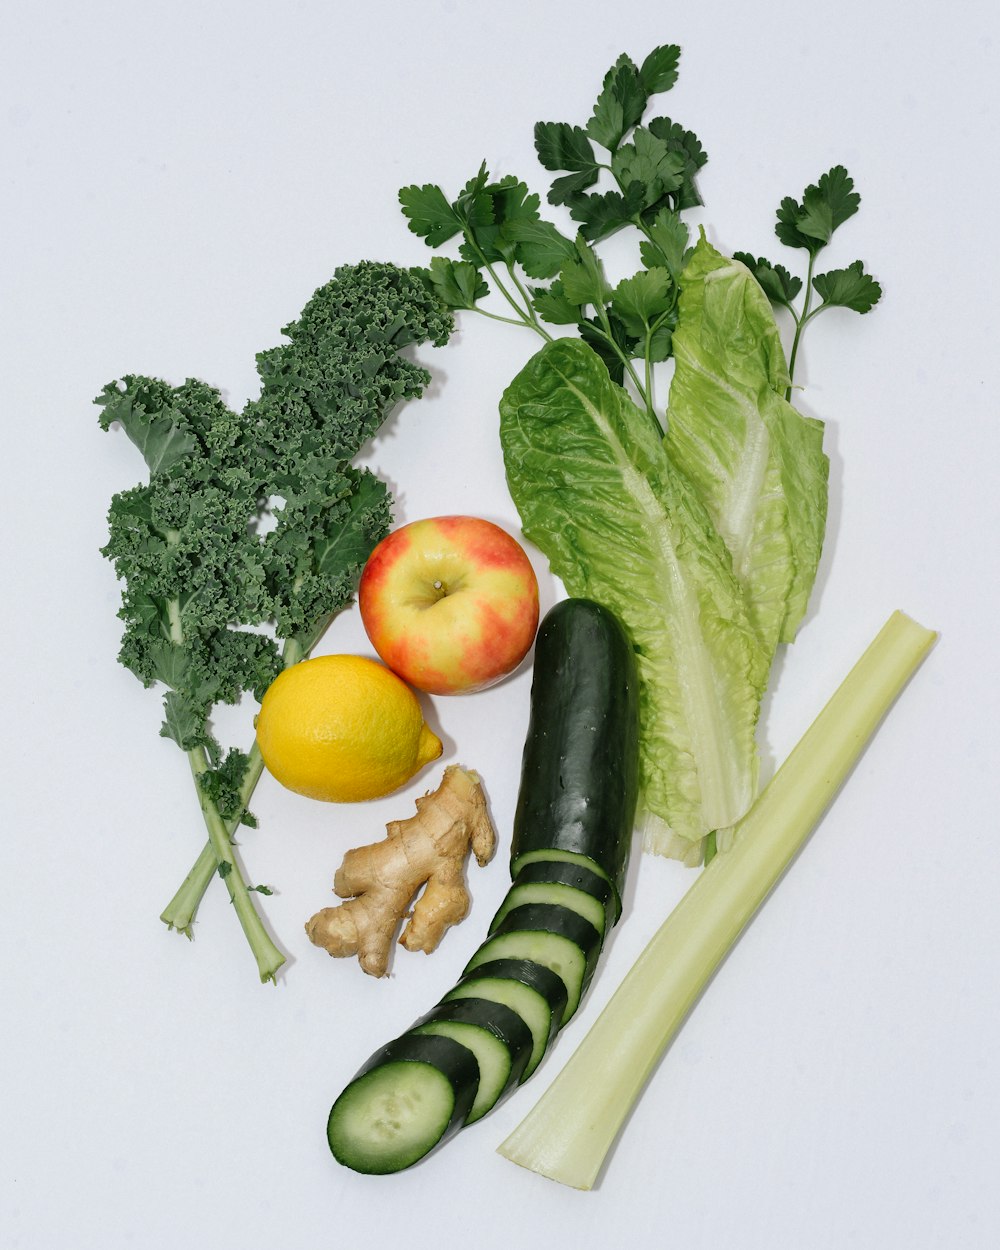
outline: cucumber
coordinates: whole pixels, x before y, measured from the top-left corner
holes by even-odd
[[[420,1035],[432,1034],[449,1037],[470,1049],[478,1061],[479,1075],[477,1093],[464,1123],[471,1124],[495,1106],[501,1098],[519,1083],[533,1048],[533,1037],[530,1028],[516,1012],[506,1005],[479,998],[470,998],[462,1001],[442,1001],[408,1032]]]
[[[479,1083],[478,1063],[472,1052],[449,1037],[406,1034],[378,1050],[366,1063],[332,1106],[327,1125],[328,1143],[336,1160],[361,1173],[384,1174],[399,1171],[413,1164],[463,1126],[472,1107]]]
[[[412,1165],[463,1126],[478,1119],[535,1069],[557,1033],[574,1013],[594,973],[606,933],[619,917],[638,789],[638,681],[634,653],[622,626],[611,612],[588,600],[568,600],[556,606],[543,621],[536,643],[530,717],[511,850],[512,885],[483,944],[467,963],[459,983],[405,1035],[373,1056],[333,1106],[328,1130],[331,1149],[340,1162],[361,1172],[390,1172]]]
[[[525,865],[514,876],[513,886],[493,921],[493,928],[510,908],[524,902],[547,902],[556,903],[576,911],[594,924],[603,937],[616,921],[616,894],[607,878],[578,863],[535,861]]]
[[[596,927],[576,912],[556,904],[530,903],[509,909],[466,967],[465,973],[488,960],[505,957],[526,958],[549,968],[560,976],[566,986],[567,1002],[563,1017],[563,1024],[573,1015],[594,973],[602,944],[602,935]]]
[[[551,970],[525,960],[499,959],[478,966],[445,995],[442,1003],[464,999],[486,1000],[506,1006],[517,1013],[531,1035],[531,1050],[520,1079],[525,1082],[540,1063],[549,1042],[559,1030],[566,1004],[566,986]]]
[[[571,851],[538,849],[534,851],[520,853],[511,859],[510,869],[512,880],[516,879],[526,868],[540,863],[547,864],[568,864],[587,869],[611,885],[611,879],[606,872],[586,856]]]
[[[615,615],[589,600],[566,600],[550,610],[536,638],[530,715],[511,845],[512,876],[523,856],[536,852],[563,851],[586,857],[614,884],[618,914],[630,846],[638,789],[638,676],[633,648]]]
[[[575,860],[554,859],[550,860],[537,858],[521,864],[513,875],[513,884],[541,882],[566,885],[591,895],[603,905],[609,916],[609,928],[619,917],[614,910],[615,892],[607,876],[594,870],[594,866]]]

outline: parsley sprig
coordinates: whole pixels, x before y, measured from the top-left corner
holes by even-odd
[[[535,148],[542,167],[555,175],[547,195],[549,204],[565,207],[578,230],[572,238],[540,215],[540,197],[515,175],[491,180],[485,162],[453,200],[436,183],[403,187],[398,196],[411,230],[435,249],[460,236],[459,259],[435,255],[426,271],[427,281],[448,307],[527,327],[545,340],[552,340],[547,326],[572,326],[605,362],[615,382],[629,381],[657,429],[663,432],[653,393],[653,365],[670,358],[683,270],[691,254],[689,229],[681,214],[702,203],[695,179],[708,157],[697,135],[667,115],[644,120],[651,98],[670,90],[678,79],[680,48],[662,44],[638,64],[623,53],[606,74],[589,120],[582,126],[559,120],[535,124]],[[867,313],[881,297],[881,289],[859,260],[842,269],[814,273],[816,258],[838,227],[856,212],[861,200],[847,171],[836,165],[806,189],[800,202],[787,196],[778,208],[776,232],[781,242],[809,253],[805,283],[780,264],[739,251],[734,257],[749,267],[773,303],[788,310],[795,324],[788,374],[792,378],[804,330],[822,310],[837,306]],[[638,231],[641,269],[613,286],[607,281],[596,245],[625,227]],[[507,307],[501,312],[487,300],[493,291]],[[792,302],[804,290],[801,308]]]
[[[556,175],[547,194],[550,204],[566,207],[578,228],[572,239],[540,214],[540,198],[514,175],[491,181],[485,162],[453,200],[435,183],[402,188],[399,201],[413,231],[435,249],[460,235],[459,260],[436,255],[427,270],[428,281],[447,306],[526,326],[545,340],[553,338],[545,326],[573,326],[603,359],[615,381],[630,380],[655,425],[662,432],[653,396],[653,365],[669,357],[672,330],[677,318],[678,279],[688,254],[689,233],[679,214],[701,203],[694,179],[708,157],[696,135],[665,115],[642,122],[652,97],[670,90],[677,78],[680,50],[675,44],[655,48],[639,65],[623,54],[607,72],[587,125],[540,121],[535,128],[535,147],[542,166]],[[639,231],[642,269],[614,286],[607,281],[595,245],[625,227]],[[506,314],[483,305],[492,288],[507,305]]]
[[[800,202],[789,196],[782,200],[777,212],[776,236],[787,246],[808,251],[806,282],[794,276],[783,266],[745,252],[736,252],[733,256],[751,270],[772,303],[787,310],[793,318],[795,329],[789,360],[789,377],[793,379],[801,338],[806,327],[820,312],[833,307],[847,308],[862,314],[869,312],[881,298],[882,290],[878,282],[866,272],[862,260],[856,260],[845,268],[814,274],[816,257],[830,241],[835,230],[858,211],[861,199],[847,170],[842,166],[835,166],[806,188]],[[792,301],[804,289],[802,308],[796,308]],[[812,306],[813,293],[820,297],[820,303]],[[786,392],[786,399],[791,399],[791,383]]]

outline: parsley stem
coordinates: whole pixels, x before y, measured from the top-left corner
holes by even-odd
[[[594,327],[601,335],[617,355],[631,379],[659,436],[663,437],[664,432],[654,409],[647,379],[647,386],[644,386],[629,357],[622,350],[614,336],[604,303],[597,303],[593,305],[603,328]]]
[[[815,255],[810,252],[805,287],[805,292],[801,314],[797,321],[789,361],[789,384],[785,393],[785,401],[790,403],[793,388],[794,372],[799,345],[803,331],[810,318],[810,308],[812,293],[812,283]]]
[[[495,283],[496,289],[500,292],[517,315],[518,319],[514,324],[523,324],[532,329],[547,341],[552,341],[552,337],[539,322],[532,309],[526,292],[511,270],[511,276],[525,300],[524,308],[520,305],[501,279],[495,267],[488,259],[470,232],[466,231],[464,236],[469,247],[475,252]],[[496,314],[483,313],[500,320]]]
[[[511,317],[507,317],[484,309],[477,305],[471,310],[477,313],[495,321],[520,327],[528,326],[528,328],[536,328],[522,319],[516,319]]]
[[[532,306],[530,295],[518,278],[515,270],[512,264],[508,261],[506,266],[509,274],[524,302],[524,305],[534,329],[542,331],[536,312]],[[551,336],[546,336],[551,342]]]

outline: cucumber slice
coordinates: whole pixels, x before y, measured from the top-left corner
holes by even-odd
[[[488,959],[467,971],[450,995],[469,992],[506,1001],[508,996],[516,1010],[515,1000],[533,1004],[519,1013],[528,1025],[539,1030],[533,1034],[535,1044],[529,1064],[522,1079],[526,1078],[535,1068],[563,1023],[567,1004],[567,990],[563,979],[549,967],[521,958]],[[545,1014],[533,1015],[540,997],[545,1008]],[[518,991],[523,987],[538,997],[527,1000]],[[481,991],[477,988],[482,981],[486,987]],[[496,991],[490,988],[495,981],[497,985]],[[509,995],[503,990],[509,986]]]
[[[557,905],[536,903],[516,907],[507,913],[494,933],[476,953],[463,972],[463,976],[489,960],[504,958],[527,959],[549,968],[560,976],[566,986],[567,1002],[562,1024],[572,1016],[593,974],[601,948],[601,935],[593,925],[575,912]]]
[[[339,1162],[361,1173],[386,1174],[411,1166],[457,1131],[465,1123],[479,1084],[478,1064],[473,1052],[450,1037],[404,1035],[383,1047],[373,1055],[332,1106],[326,1130],[331,1151]]]
[[[566,885],[591,895],[603,905],[606,914],[605,933],[618,922],[620,911],[620,904],[617,892],[605,874],[596,865],[562,860],[548,860],[539,857],[523,865],[518,871],[514,879],[514,885],[539,882]]]
[[[459,983],[445,997],[444,1002],[470,1001],[475,1002],[487,1001],[510,1008],[518,1016],[530,1033],[531,1041],[519,1080],[523,1081],[532,1073],[544,1054],[549,1039],[552,1015],[548,1004],[538,992],[518,982],[497,977],[482,977]]]
[[[521,853],[512,858],[510,871],[512,880],[517,878],[527,866],[539,863],[565,863],[579,866],[599,876],[613,886],[612,878],[599,864],[586,855],[577,852],[555,849],[538,849]]]
[[[522,881],[518,880],[506,896],[491,925],[490,932],[494,932],[507,914],[516,907],[531,903],[554,904],[568,908],[590,922],[597,930],[603,941],[607,917],[604,903],[589,894],[566,884],[543,881]]]
[[[480,998],[471,998],[463,1001],[442,1001],[414,1026],[410,1032],[448,1036],[468,1047],[475,1055],[479,1064],[479,1088],[465,1123],[472,1123],[486,1113],[511,1089],[518,1084],[532,1052],[532,1034],[525,1022],[508,1006]]]
[[[474,1122],[494,1106],[509,1083],[511,1074],[511,1056],[505,1045],[494,1036],[472,1024],[443,1020],[439,1020],[417,1026],[411,1031],[417,1035],[432,1035],[450,1038],[468,1048],[475,1056],[479,1066],[479,1079],[475,1098],[464,1123],[468,1125]]]

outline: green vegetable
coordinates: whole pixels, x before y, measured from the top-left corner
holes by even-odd
[[[351,601],[364,560],[389,527],[390,499],[384,483],[349,463],[399,401],[419,396],[430,375],[400,353],[412,343],[447,341],[452,318],[429,292],[419,272],[364,262],[340,269],[284,331],[287,341],[257,356],[262,393],[238,415],[227,408],[216,390],[197,380],[175,387],[154,379],[132,376],[106,386],[98,399],[104,430],[117,423],[141,451],[149,472],[148,482],[114,496],[109,515],[110,540],[104,550],[124,584],[121,616],[126,626],[119,658],[146,686],[165,685],[163,733],[187,753],[210,842],[161,918],[188,936],[199,900],[215,874],[223,878],[265,981],[272,980],[284,960],[262,925],[230,841],[239,823],[254,823],[246,807],[263,767],[258,750],[223,752],[209,726],[215,704],[237,702],[245,690],[259,698],[280,669],[307,657],[334,615]],[[269,512],[276,524],[263,538],[258,527]],[[277,641],[259,630],[270,622]]]
[[[636,798],[637,678],[627,638],[615,615],[593,602],[570,599],[554,607],[541,624],[536,649],[530,728],[526,745],[512,863],[530,853],[531,889],[551,866],[561,880],[547,887],[561,892],[560,901],[519,902],[525,884],[518,875],[484,942],[469,961],[458,984],[406,1033],[372,1056],[332,1106],[327,1137],[337,1160],[360,1172],[393,1172],[416,1162],[460,1127],[480,1118],[533,1072],[557,1033],[574,1012],[593,975],[605,937],[606,904],[621,889],[628,856]],[[454,1045],[437,1054],[410,1046],[446,1039]],[[578,885],[568,883],[585,863]],[[571,858],[540,859],[545,853]]]
[[[671,461],[670,446],[658,437],[623,388],[614,384],[598,358],[581,342],[566,338],[543,348],[515,378],[501,400],[501,438],[509,486],[527,537],[541,546],[571,595],[589,597],[606,605],[622,619],[635,647],[641,681],[641,774],[643,806],[654,819],[668,820],[683,855],[701,858],[701,838],[738,820],[754,799],[757,762],[753,735],[769,660],[761,646],[723,544],[704,507],[681,469]],[[660,831],[649,832],[653,849],[676,849]]]
[[[335,1158],[344,1165],[364,1174],[391,1174],[410,1166],[459,1130],[470,1115],[479,1085],[479,1064],[473,1051],[453,1038],[434,1034],[408,1032],[374,1054],[335,1103],[327,1123],[328,1143]]]
[[[460,234],[460,262],[436,256],[427,276],[447,305],[527,326],[546,340],[552,338],[542,323],[573,326],[607,365],[616,382],[628,377],[654,425],[659,428],[653,393],[652,365],[670,356],[672,331],[677,319],[678,279],[688,247],[688,232],[679,213],[702,203],[694,179],[708,158],[697,136],[666,116],[639,125],[652,97],[670,89],[676,81],[680,49],[672,44],[654,49],[639,66],[624,54],[608,72],[586,128],[563,122],[539,122],[535,128],[535,147],[543,167],[557,174],[547,195],[551,204],[565,206],[576,226],[576,238],[569,237],[539,214],[539,197],[513,175],[492,182],[484,164],[453,201],[435,184],[402,188],[399,199],[412,231],[436,248]],[[639,230],[644,270],[613,287],[606,281],[593,244],[624,228]],[[506,303],[508,316],[483,306],[491,285]],[[613,190],[591,191],[602,175],[609,174]]]
[[[783,398],[789,377],[778,330],[765,293],[743,265],[726,258],[701,238],[683,274],[678,323],[673,339],[676,367],[670,390],[668,446],[674,462],[685,471],[729,550],[735,572],[766,655],[772,657],[779,641],[791,642],[804,613],[819,562],[826,519],[828,461],[822,447],[823,425],[801,415]]]
[[[621,914],[621,895],[630,849],[631,820],[636,806],[638,733],[636,663],[618,620],[601,605],[583,600],[568,600],[549,610],[536,637],[530,711],[510,851],[512,879],[559,881],[590,893],[597,891],[600,903],[608,901],[607,886],[613,898],[613,923]],[[539,872],[541,864],[523,866],[526,856],[567,852],[577,857],[577,865],[557,864],[548,877]]]
[[[658,1059],[717,968],[819,820],[878,725],[937,637],[901,613],[895,613],[860,659],[738,827],[732,849],[712,860],[648,945],[577,1050],[534,1109],[499,1148],[512,1161],[568,1185],[588,1190],[596,1179],[605,1158]]]
[[[859,210],[860,198],[846,169],[837,165],[819,178],[818,183],[807,187],[800,203],[789,197],[784,198],[777,211],[776,235],[787,246],[806,250],[809,256],[802,308],[798,311],[792,302],[803,287],[801,280],[793,276],[782,266],[740,251],[733,255],[750,269],[771,301],[789,312],[795,324],[785,398],[790,400],[796,359],[804,328],[824,309],[841,306],[863,314],[871,310],[881,297],[881,286],[866,272],[862,261],[857,260],[843,269],[814,274],[815,257],[830,241],[834,231]],[[813,290],[820,296],[821,303],[812,308]]]
[[[680,49],[664,44],[638,64],[623,54],[608,72],[587,125],[540,121],[534,131],[539,160],[556,177],[547,198],[567,209],[578,230],[573,239],[539,215],[539,197],[513,175],[492,182],[484,164],[453,201],[435,184],[405,187],[399,197],[411,229],[435,248],[458,236],[460,260],[434,256],[427,278],[445,304],[530,328],[548,343],[553,338],[546,326],[572,327],[629,398],[607,447],[604,421],[592,420],[585,402],[571,421],[560,386],[549,387],[562,409],[545,417],[546,385],[540,383],[523,404],[531,365],[510,389],[504,433],[508,480],[526,530],[573,594],[587,594],[613,607],[633,631],[643,678],[643,822],[646,847],[697,864],[724,844],[756,792],[754,727],[777,645],[792,640],[807,608],[822,549],[826,515],[828,462],[822,448],[822,425],[791,408],[792,376],[804,329],[823,308],[840,306],[868,312],[882,292],[860,263],[814,275],[814,259],[861,202],[846,169],[836,165],[796,199],[782,200],[775,232],[783,243],[809,252],[802,309],[794,305],[804,283],[781,265],[740,253],[731,261],[702,240],[692,247],[683,212],[701,203],[695,180],[708,159],[698,136],[667,116],[644,119],[652,97],[676,82]],[[636,234],[641,269],[614,284],[607,279],[595,244],[623,228]],[[655,366],[673,355],[677,361],[665,415],[654,394]],[[786,310],[796,325],[788,364],[769,302]],[[659,624],[684,625],[676,644],[653,637]],[[583,442],[560,444],[556,431]],[[557,477],[565,493],[561,500],[551,486]],[[664,454],[650,449],[666,434]]]

